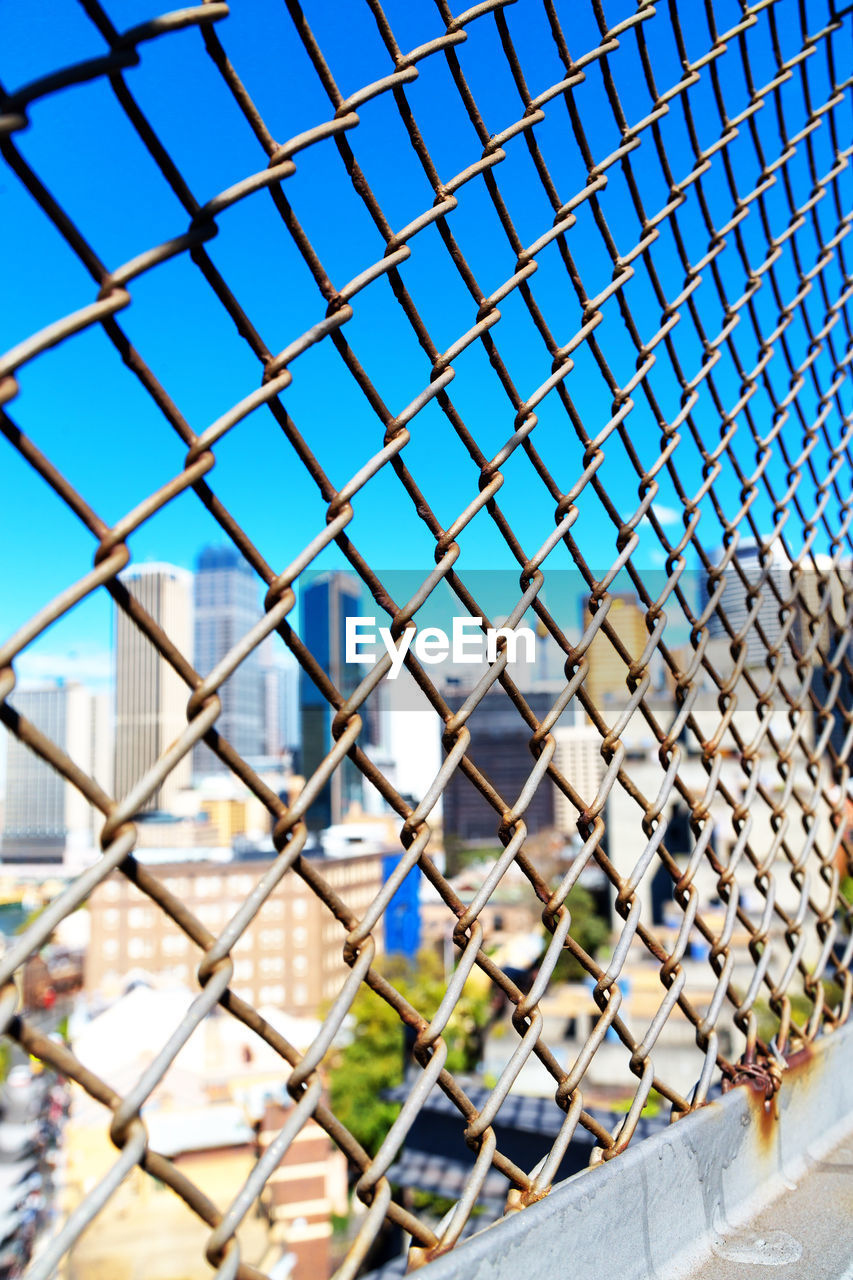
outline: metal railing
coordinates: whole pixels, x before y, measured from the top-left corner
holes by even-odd
[[[789,1052],[847,1019],[851,996],[846,820],[851,708],[849,297],[846,242],[851,228],[849,10],[813,0],[621,4],[486,0],[455,16],[443,0],[389,20],[377,0],[356,11],[372,41],[369,73],[344,65],[345,94],[296,0],[287,0],[289,56],[307,58],[326,106],[299,103],[292,123],[269,124],[252,92],[257,53],[269,36],[247,5],[229,56],[230,6],[206,2],[119,31],[98,0],[80,0],[100,51],[4,94],[0,145],[7,168],[92,279],[92,288],[0,358],[3,435],[94,537],[94,562],[0,648],[0,719],[102,813],[101,856],[41,913],[2,958],[4,1034],[70,1077],[103,1106],[118,1157],[31,1269],[46,1277],[136,1164],[167,1185],[211,1228],[206,1256],[219,1276],[259,1274],[241,1258],[234,1233],[300,1128],[313,1117],[350,1160],[367,1213],[339,1275],[354,1276],[386,1217],[410,1233],[415,1263],[450,1249],[466,1227],[492,1168],[506,1176],[514,1209],[543,1198],[578,1125],[592,1135],[592,1163],[617,1157],[631,1140],[653,1088],[678,1118],[704,1104],[713,1081],[757,1076],[772,1091]],[[545,718],[535,717],[502,652],[458,710],[411,651],[405,665],[443,727],[444,762],[413,808],[362,748],[363,711],[390,667],[383,657],[345,698],[290,622],[301,577],[335,543],[399,636],[441,581],[450,585],[464,613],[486,618],[466,583],[465,539],[487,522],[518,571],[519,593],[504,610],[517,623],[529,608],[564,656],[562,686]],[[15,971],[116,868],[176,923],[198,950],[199,995],[124,1097],[16,1012]],[[51,624],[104,589],[188,686],[186,730],[124,798],[116,800],[15,707],[15,662]],[[214,1206],[182,1169],[150,1147],[140,1112],[183,1045],[217,1004],[281,1054],[295,1107],[231,1206]],[[27,408],[43,352],[98,329],[188,451],[180,470],[115,523],[100,514],[39,445],[40,422]],[[135,815],[179,761],[202,739],[265,806],[274,825],[275,863],[215,936],[136,854]],[[211,672],[198,671],[122,580],[135,532],[190,489],[266,585],[265,616]],[[173,235],[118,266],[105,261],[51,189],[51,164],[29,158],[42,103],[61,93],[68,110],[92,81],[102,85],[173,197]],[[298,875],[345,928],[349,976],[309,1051],[301,1053],[232,990],[232,949],[277,884]],[[224,309],[259,366],[259,382],[208,425],[194,430],[129,333],[135,290],[174,259],[193,263],[211,309]],[[216,730],[222,682],[275,631],[334,709],[333,748],[288,806]],[[140,102],[134,71],[172,40],[192,78],[204,50],[218,73],[219,107],[248,124],[257,158],[246,176],[217,194],[195,193]],[[324,1060],[364,983],[413,1028],[416,1072],[397,1119],[372,1158],[333,1114],[324,1095]],[[347,756],[400,820],[399,870],[360,917],[330,888],[321,860],[305,858],[306,812]],[[438,1011],[415,1009],[377,965],[374,935],[396,884],[416,864],[445,904],[458,959]],[[394,1196],[386,1174],[434,1085],[459,1109],[458,1141],[477,1155],[461,1199],[437,1228]],[[479,1109],[446,1064],[445,1028],[475,965],[510,1002],[517,1046]],[[252,319],[212,241],[242,204],[264,201],[278,219],[284,277],[264,263],[287,345],[271,351]],[[502,849],[472,902],[463,903],[433,857],[436,804],[457,770],[486,798]],[[213,463],[256,413],[271,414],[281,433],[275,455],[257,445],[257,501],[278,505],[290,562],[271,559],[215,490]],[[527,993],[490,956],[479,916],[510,867],[520,868],[552,939]],[[525,1062],[534,1055],[549,1074],[562,1120],[550,1154],[531,1171],[501,1152],[493,1125]],[[530,740],[529,778],[519,795],[500,795],[468,748],[479,705],[493,685],[514,706]],[[566,949],[591,978],[597,1016],[574,1061],[564,1065],[546,1041],[541,1004]],[[409,601],[394,601],[358,534],[366,511],[398,538],[416,523],[434,549],[435,566]],[[554,785],[575,809],[580,851],[561,877],[544,877],[526,846],[525,812],[537,788]],[[567,897],[585,869],[597,864],[614,892],[618,927],[611,957],[601,964],[574,940]],[[342,484],[320,460],[334,444],[311,351],[319,347],[345,371],[341,403],[359,403],[358,465]],[[583,1104],[584,1079],[605,1037],[617,1039],[637,1082],[630,1108],[611,1133]],[[604,777],[591,797],[558,768],[553,727],[570,704],[599,732]],[[657,1012],[639,1032],[620,1015],[620,975],[639,951],[659,969]],[[675,1015],[691,1024],[696,1086],[686,1093],[655,1068],[655,1042]],[[590,602],[577,643],[544,603],[549,569],[580,571]],[[633,653],[609,612],[620,581],[636,593],[648,637]],[[619,704],[590,696],[587,678],[596,644],[622,664]],[[285,469],[300,469],[315,485],[325,510],[314,525],[292,518]],[[643,895],[660,867],[668,873],[679,919],[668,934],[651,923]],[[432,433],[467,501],[448,514],[443,478],[426,462],[420,426]],[[626,796],[635,836],[628,860],[607,840],[608,804]],[[626,743],[641,722],[660,772],[656,791],[645,791]],[[666,842],[673,801],[688,809],[693,847],[685,863]],[[360,256],[345,279],[322,264],[338,238]],[[539,542],[517,535],[519,500],[542,517]],[[365,127],[382,130],[382,161],[359,164]],[[698,939],[705,978],[693,991],[684,957]],[[109,462],[132,466],[132,449],[113,426]],[[758,1003],[774,1025],[770,1043],[758,1034]],[[395,30],[419,29],[417,47],[400,46]],[[113,214],[110,163],[104,156],[104,201]],[[5,540],[9,558],[29,531],[16,527]],[[686,585],[694,568],[708,586],[699,599]],[[684,644],[671,643],[674,616],[684,625]],[[288,408],[304,377],[301,416]],[[267,115],[284,111],[264,90]],[[720,902],[710,911],[703,876]]]

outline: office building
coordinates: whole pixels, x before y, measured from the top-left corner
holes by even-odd
[[[254,626],[261,616],[258,577],[237,550],[231,546],[208,546],[202,550],[197,560],[194,581],[194,665],[203,676],[212,670]],[[251,759],[265,753],[264,704],[264,684],[259,647],[246,656],[217,692],[223,707],[216,721],[216,729],[243,758]],[[227,771],[227,767],[205,743],[199,743],[193,751],[192,772],[196,776]]]
[[[624,704],[630,696],[628,682],[628,665],[603,629],[598,629],[586,652],[589,669],[583,687],[596,706],[604,712],[608,703]],[[649,639],[644,612],[636,596],[626,593],[613,593],[606,617],[607,623],[629,655],[629,661],[636,661],[641,655]],[[592,618],[587,600],[584,604],[583,625],[584,631]]]
[[[585,806],[590,806],[595,798],[605,773],[605,763],[601,753],[602,736],[594,726],[583,724],[556,727],[553,732],[556,746],[553,764],[578,794]],[[574,835],[577,830],[578,811],[561,790],[556,787],[554,808],[555,826],[563,835]]]
[[[844,746],[853,717],[853,685],[849,673],[851,653],[847,640],[849,629],[847,618],[853,592],[853,565],[846,559],[840,563],[827,555],[817,554],[812,562],[806,560],[798,580],[800,623],[799,641],[802,651],[812,650],[812,691],[821,705],[822,711],[815,721],[816,737],[823,733],[828,719],[830,725],[829,744],[840,762],[845,757]],[[836,682],[835,674],[836,668],[841,678]],[[845,655],[841,662],[836,661],[841,654]]]
[[[818,639],[818,652],[831,658],[838,643],[839,633],[845,629],[850,598],[853,593],[853,563],[848,559],[841,561],[824,554],[817,554],[802,562],[797,580],[797,593],[803,618],[802,639],[805,646],[809,643],[810,632],[816,632]]]
[[[191,691],[124,611],[116,610],[116,698],[115,791],[118,798],[124,798],[187,726],[186,707]],[[192,659],[191,574],[169,564],[153,563],[130,568],[121,575],[122,582],[182,653]],[[192,773],[189,753],[170,773],[145,804],[143,810],[170,810],[178,792],[189,785]]]
[[[286,752],[291,752],[297,747],[299,740],[299,669],[295,659],[285,651],[282,641],[274,634],[261,647],[261,669],[263,708],[263,752],[266,757],[279,758]]]
[[[9,734],[7,751],[2,856],[4,862],[43,862],[60,863],[76,853],[94,849],[103,820],[79,791],[14,736]],[[14,691],[14,708],[70,756],[74,762],[109,792],[111,781],[107,695],[93,693],[77,683],[52,682]]]
[[[503,690],[497,686],[486,695],[466,722],[471,738],[466,755],[486,777],[509,807],[515,804],[535,766],[536,759],[529,747],[533,732]],[[445,835],[464,841],[497,843],[501,816],[458,767],[449,780],[443,795],[443,822]],[[524,820],[530,835],[553,827],[555,818],[555,787],[547,775],[540,782],[524,814]],[[529,692],[525,699],[538,720],[544,719],[555,699],[551,692]],[[466,699],[463,693],[446,693],[445,698],[452,711],[458,711]]]
[[[746,666],[751,667],[764,665],[769,649],[778,643],[782,630],[780,615],[781,603],[791,594],[790,562],[778,543],[767,549],[768,563],[762,568],[759,545],[752,539],[742,539],[735,550],[732,560],[724,571],[722,592],[716,606],[707,623],[711,640],[725,639],[729,643],[748,628],[746,636]],[[710,598],[709,586],[705,582],[703,593],[703,608]],[[758,606],[753,622],[748,623],[757,602]],[[733,635],[724,623],[721,614],[725,616]],[[754,600],[749,594],[754,591],[756,595]]]
[[[301,600],[302,622],[302,639],[335,687],[345,699],[349,697],[363,678],[366,668],[345,662],[345,630],[347,618],[359,616],[361,612],[361,591],[359,582],[349,574],[335,571],[320,575],[303,590]],[[301,771],[308,782],[333,747],[332,724],[335,710],[321,691],[304,671],[300,672]],[[342,821],[354,806],[361,806],[363,798],[363,780],[355,765],[346,757],[336,769],[309,809],[306,819],[310,829],[319,830]],[[365,723],[363,746],[370,741],[370,713],[366,710],[360,713]]]
[[[271,1005],[291,1014],[314,1016],[337,995],[350,970],[342,957],[346,930],[295,872],[286,873],[233,948],[234,974],[231,989],[256,1006]],[[202,953],[165,913],[118,872],[113,874],[89,898],[90,938],[86,959],[86,991],[110,995],[133,967],[193,987]],[[273,863],[268,855],[256,859],[221,861],[190,857],[155,863],[157,879],[196,915],[213,934],[218,934]],[[317,861],[313,864],[334,891],[356,914],[362,914],[383,884],[383,854],[378,852]],[[382,920],[372,932],[381,949],[384,934]]]

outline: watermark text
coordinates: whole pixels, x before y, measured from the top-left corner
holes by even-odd
[[[395,642],[389,627],[377,626],[375,617],[356,616],[345,618],[345,659],[347,663],[372,666],[376,660],[375,650],[381,643],[391,660],[388,679],[396,679],[410,649],[421,663],[430,665],[449,660],[454,664],[495,662],[499,655],[499,643],[503,640],[508,664],[535,662],[536,634],[531,628],[493,627],[483,629],[481,617],[453,617],[450,636],[443,628],[431,626],[416,630],[409,626]]]

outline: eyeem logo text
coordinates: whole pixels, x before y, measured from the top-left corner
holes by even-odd
[[[417,631],[411,628],[404,631],[396,643],[389,627],[377,626],[375,617],[347,617],[345,623],[345,659],[347,663],[371,666],[376,660],[375,648],[381,643],[391,660],[388,679],[396,679],[410,648],[421,664],[435,664],[449,659],[454,664],[493,662],[497,660],[499,641],[504,638],[508,665],[521,660],[528,663],[535,662],[536,637],[533,629],[504,627],[482,629],[482,618],[453,617],[451,634],[438,627],[425,627]],[[523,641],[523,658],[519,659],[519,641]]]

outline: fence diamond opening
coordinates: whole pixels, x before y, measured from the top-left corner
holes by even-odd
[[[81,0],[70,48],[1,98],[0,144],[26,237],[7,232],[9,258],[36,247],[5,312],[16,343],[0,360],[8,500],[16,452],[51,490],[57,543],[74,516],[93,537],[93,557],[0,648],[0,718],[101,814],[100,853],[11,944],[2,960],[4,1036],[69,1076],[100,1104],[118,1157],[30,1268],[47,1277],[135,1165],[169,1187],[211,1228],[205,1255],[218,1276],[260,1274],[240,1254],[235,1233],[300,1129],[313,1119],[348,1157],[366,1213],[338,1275],[354,1277],[387,1218],[410,1234],[413,1265],[449,1249],[473,1226],[485,1179],[503,1174],[512,1211],[543,1198],[576,1131],[590,1133],[593,1165],[625,1151],[654,1089],[677,1120],[705,1103],[712,1084],[758,1074],[772,1090],[790,1052],[846,1020],[852,999],[847,807],[851,729],[850,297],[851,9],[818,0],[611,3],[607,0],[487,0],[455,15],[446,4],[264,7],[203,3],[117,29],[120,7]],[[366,724],[390,670],[387,656],[342,690],[299,632],[297,593],[328,550],[348,565],[398,638],[444,583],[463,613],[490,623],[469,571],[514,565],[517,588],[501,609],[516,623],[531,611],[562,666],[547,714],[535,714],[502,649],[465,697],[455,700],[411,650],[405,661],[423,708],[442,724],[444,757],[432,783],[411,801],[365,742]],[[199,994],[131,1087],[121,1095],[20,1011],[15,975],[61,921],[117,871],[172,920],[193,945]],[[108,793],[16,705],[16,666],[49,627],[104,591],[186,685],[186,728],[122,795]],[[294,1107],[231,1205],[214,1205],[185,1171],[150,1145],[141,1111],[183,1046],[217,1005],[279,1053]],[[219,933],[212,933],[137,850],[135,817],[197,743],[204,742],[267,809],[277,856]],[[200,670],[122,575],[146,526],[197,501],[266,586],[265,615],[211,670]],[[299,877],[327,911],[350,971],[308,1052],[298,1051],[237,992],[231,951],[285,877]],[[333,744],[292,803],[278,796],[217,728],[223,684],[268,637],[287,648],[333,710]],[[412,1030],[414,1066],[397,1119],[370,1155],[331,1110],[324,1083],[335,1040],[366,985]],[[312,806],[346,762],[399,818],[400,865],[369,906],[355,910],[305,849]],[[456,959],[439,1007],[414,1008],[380,960],[383,914],[398,883],[415,866],[443,905]],[[387,1177],[428,1094],[437,1089],[455,1108],[458,1148],[476,1155],[458,1202],[436,1227]],[[447,1066],[447,1029],[467,978],[478,968],[511,1007],[512,1051],[483,1098]],[[442,867],[440,801],[453,779],[480,793],[494,812],[495,855],[475,894],[464,902]],[[531,987],[523,991],[490,947],[483,915],[504,878],[519,871],[551,937]],[[557,1138],[536,1168],[520,1168],[500,1147],[494,1125],[525,1065],[536,1058],[552,1079]],[[523,788],[501,792],[470,736],[487,695],[512,708],[530,749]],[[596,1013],[569,1062],[550,1047],[542,1016],[566,951],[588,976]],[[574,938],[569,893],[591,867],[603,873],[615,903],[612,951],[595,958]],[[584,1103],[585,1078],[606,1040],[636,1077],[630,1108],[609,1128]],[[541,789],[555,788],[574,828],[573,859],[555,874],[530,838],[524,817]],[[6,569],[49,584],[58,560],[17,516],[6,529]],[[562,716],[595,732],[600,771],[591,791],[563,763],[556,737]],[[626,968],[640,955],[655,971],[651,1014],[640,1024],[621,1013]],[[674,1019],[690,1027],[692,1090],[673,1080],[655,1045]],[[587,603],[578,639],[554,607],[547,585],[568,568],[580,576]],[[380,564],[393,548],[430,567],[410,599],[394,599]],[[80,172],[97,174],[97,202],[82,200],[50,135],[60,109]],[[156,457],[161,482],[111,514],[142,456]],[[70,466],[62,419],[85,385],[93,406],[70,430],[90,470]],[[204,185],[221,141],[227,159],[251,157],[222,190]],[[644,633],[632,644],[612,607],[626,590],[635,595]],[[666,927],[655,924],[648,893],[662,870],[673,904]],[[690,815],[687,855],[667,838],[676,804]],[[206,413],[221,388],[220,365],[245,389]],[[191,344],[193,326],[215,313],[218,337]],[[615,677],[606,692],[590,675],[602,654]],[[250,216],[264,219],[264,253],[256,252]],[[123,240],[128,190],[137,221]],[[166,67],[155,93],[145,65]]]

